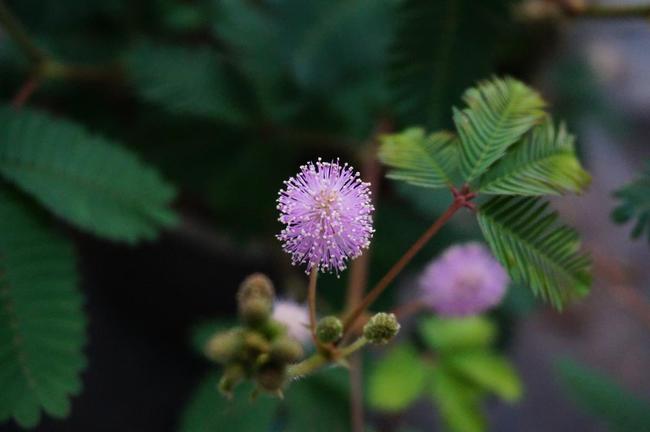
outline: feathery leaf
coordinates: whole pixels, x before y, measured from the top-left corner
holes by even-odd
[[[604,420],[611,431],[620,432],[633,432],[650,430],[650,401],[641,399],[623,389],[609,378],[595,371],[585,367],[571,360],[565,359],[556,363],[557,371],[570,396],[587,411],[593,415]]]
[[[162,180],[155,170],[139,161],[135,155],[104,138],[90,134],[81,126],[69,121],[53,118],[40,112],[26,109],[18,111],[8,108],[0,108],[0,174],[30,194],[50,211],[84,229],[106,238],[131,242],[155,237],[161,227],[171,226],[177,218],[168,206],[175,195],[174,189]]]
[[[622,224],[627,222],[636,217],[637,219],[635,226],[631,234],[633,238],[638,238],[645,232],[650,244],[650,160],[645,170],[640,177],[636,180],[615,192],[615,196],[620,199],[621,203],[614,211],[612,217],[616,223]]]
[[[511,78],[496,79],[480,82],[477,87],[468,89],[463,96],[463,100],[468,106],[461,111],[454,108],[454,119],[461,142],[461,170],[464,181],[469,182],[485,172],[489,166],[504,156],[507,149],[516,142],[535,125],[542,122],[546,114],[543,109],[545,104],[540,95],[522,83]]]
[[[451,179],[458,165],[457,150],[458,143],[453,134],[446,132],[439,132],[426,136],[424,130],[419,128],[411,128],[401,133],[383,136],[378,156],[383,163],[393,168],[387,176],[392,179],[405,181],[414,185],[433,188],[441,188],[446,187],[453,183]]]
[[[574,147],[574,137],[567,132],[564,126],[555,128],[551,119],[547,118],[544,124],[533,128],[522,140],[514,145],[503,158],[491,167],[480,179],[479,192],[495,194],[520,195],[532,195],[561,194],[565,192],[572,192],[577,193],[583,191],[590,181],[590,175],[584,171],[576,157]]]
[[[4,185],[0,185],[0,390],[0,422],[13,418],[21,427],[34,427],[39,422],[41,409],[57,418],[66,417],[70,410],[70,397],[79,393],[81,388],[80,372],[87,364],[82,350],[85,341],[86,321],[82,306],[82,298],[76,286],[77,280],[73,251],[68,241],[49,230],[27,205]]]
[[[579,238],[575,231],[557,223],[557,213],[548,210],[548,204],[537,198],[498,196],[481,206],[478,216],[479,225],[493,252],[515,281],[528,285],[535,294],[550,302],[559,309],[567,301],[581,297],[587,293],[591,282],[589,258],[579,252]]]
[[[389,70],[389,78],[393,103],[402,122],[409,124],[417,124],[433,129],[447,128],[451,126],[449,107],[457,103],[464,89],[482,77],[494,72],[494,61],[501,36],[506,33],[511,0],[405,0],[397,2],[395,38],[391,48],[391,62]]]
[[[128,79],[132,82],[141,98],[153,104],[158,105],[172,113],[186,114],[213,119],[229,123],[240,124],[245,118],[231,91],[232,85],[224,62],[217,54],[206,47],[198,48],[187,48],[180,46],[159,45],[149,42],[141,42],[127,53],[125,65]]]

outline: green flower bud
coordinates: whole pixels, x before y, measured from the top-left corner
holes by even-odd
[[[260,387],[269,392],[276,393],[282,390],[287,378],[286,375],[286,366],[272,362],[268,362],[260,367],[255,377],[257,382]]]
[[[273,306],[272,302],[265,298],[259,297],[252,297],[240,302],[239,307],[240,318],[248,325],[252,327],[257,327],[262,325],[268,321],[271,315]]]
[[[247,277],[241,284],[238,293],[238,300],[240,304],[247,301],[252,298],[261,298],[266,300],[272,304],[274,300],[274,289],[271,280],[266,276],[260,273],[256,273]]]
[[[272,343],[270,351],[270,357],[274,360],[280,363],[293,363],[301,359],[304,355],[304,351],[302,345],[297,341],[292,338],[286,336],[279,338]]]
[[[205,349],[205,353],[208,358],[220,364],[226,364],[235,358],[241,351],[243,344],[243,337],[241,329],[233,329],[215,334],[207,343]]]
[[[255,331],[248,331],[244,333],[243,339],[245,347],[248,352],[251,353],[254,358],[260,353],[267,353],[270,349],[270,345],[264,336],[259,333]]]
[[[385,344],[397,334],[400,328],[400,325],[397,321],[396,316],[392,313],[377,313],[367,322],[363,329],[363,335],[370,343],[379,344]]]
[[[316,334],[318,338],[321,342],[328,343],[334,342],[341,338],[343,333],[343,324],[337,317],[333,316],[329,316],[323,318],[318,322],[316,330]]]
[[[244,368],[240,365],[235,363],[230,365],[225,368],[224,373],[220,380],[218,387],[220,392],[227,397],[231,398],[233,394],[235,388],[245,377],[245,372]]]

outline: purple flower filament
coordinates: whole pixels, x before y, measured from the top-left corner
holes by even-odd
[[[370,184],[362,181],[359,173],[354,171],[346,162],[342,167],[338,161],[324,162],[319,159],[315,164],[310,162],[300,167],[300,173],[284,182],[286,187],[279,192],[278,207],[280,214],[279,221],[286,225],[277,238],[283,242],[283,249],[292,255],[292,264],[306,264],[307,274],[314,268],[324,272],[338,272],[345,269],[347,260],[358,257],[369,245],[374,231],[372,224],[372,213],[374,209],[371,200]]]

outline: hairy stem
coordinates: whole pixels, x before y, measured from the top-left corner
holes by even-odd
[[[310,329],[311,333],[315,346],[319,346],[319,342],[316,335],[316,291],[318,272],[318,267],[313,267],[311,271],[309,279],[308,294],[309,317],[310,325]]]
[[[4,0],[0,0],[0,23],[5,30],[8,36],[11,37],[33,64],[37,65],[45,62],[48,58],[47,54],[38,47],[32,40],[20,21],[14,16],[6,5]]]
[[[466,206],[465,200],[455,199],[448,208],[404,254],[356,307],[345,317],[344,322],[345,333],[349,332],[356,322],[359,317],[381,294],[399,274],[414,257],[460,208]]]

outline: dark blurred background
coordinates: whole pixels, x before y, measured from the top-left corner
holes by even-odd
[[[15,0],[6,2],[40,44],[65,61],[101,66],[110,72],[110,78],[44,83],[28,104],[74,120],[131,148],[156,167],[181,190],[175,206],[182,218],[180,225],[156,241],[133,246],[107,242],[62,226],[75,239],[90,325],[83,393],[74,399],[70,418],[61,421],[45,417],[37,431],[173,431],[192,390],[209,367],[189,346],[190,330],[200,321],[234,314],[236,287],[246,274],[260,270],[270,275],[280,291],[301,298],[305,282],[300,270],[292,269],[274,237],[279,228],[274,202],[283,180],[294,174],[299,164],[317,157],[339,157],[361,168],[363,151],[379,127],[397,130],[413,124],[435,129],[451,126],[451,104],[458,104],[462,89],[492,74],[511,74],[532,84],[550,101],[552,112],[576,134],[583,161],[595,180],[585,197],[556,200],[565,220],[579,229],[595,261],[595,284],[590,297],[559,315],[517,290],[498,313],[505,338],[504,343],[524,378],[526,397],[517,406],[490,405],[492,431],[597,431],[606,429],[570,402],[554,378],[553,361],[564,354],[605,372],[630,391],[650,397],[650,319],[647,314],[650,275],[648,243],[628,240],[629,228],[614,225],[608,216],[617,203],[611,193],[635,177],[650,155],[650,56],[650,22],[639,19],[593,19],[565,16],[545,2],[438,0],[436,7],[420,7],[417,1],[247,0]],[[431,195],[383,181],[379,193],[371,279],[379,277],[448,202],[447,194]],[[30,73],[26,62],[0,29],[0,99],[9,101]],[[477,237],[477,228],[470,218],[459,217],[416,259],[412,271],[449,244]],[[334,310],[344,301],[342,283],[333,276],[322,279],[327,306]],[[431,425],[429,409],[415,410],[415,424]],[[400,295],[396,286],[381,299],[387,305]],[[0,431],[17,431],[13,424],[4,424]]]

